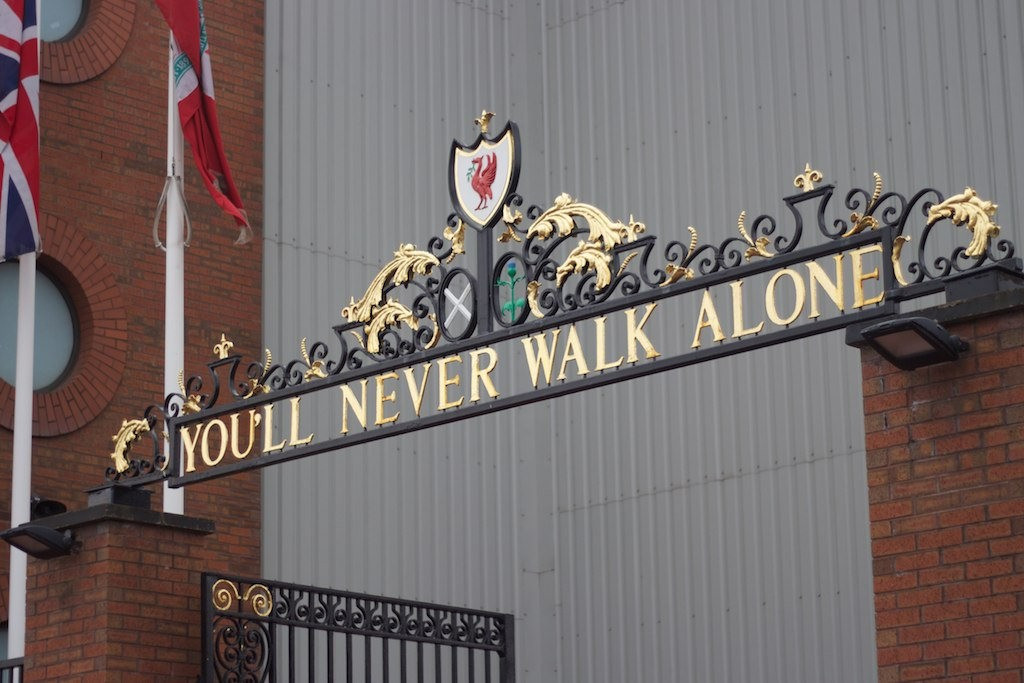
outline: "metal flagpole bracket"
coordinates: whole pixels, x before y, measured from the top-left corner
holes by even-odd
[[[168,187],[173,185],[181,201],[186,232],[183,244],[189,248],[192,235],[192,228],[188,209],[182,186],[182,178],[170,175],[165,178],[165,183],[162,190],[155,213],[153,224],[153,232],[154,246],[159,249],[166,252],[166,247],[159,237],[159,223],[168,195]]]

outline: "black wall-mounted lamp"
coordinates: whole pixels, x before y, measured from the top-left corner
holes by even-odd
[[[74,536],[70,530],[61,531],[37,524],[25,523],[13,528],[0,532],[0,538],[29,555],[41,559],[49,559],[71,554],[76,544]]]
[[[905,370],[912,370],[922,367],[957,360],[969,347],[969,343],[957,336],[953,335],[933,319],[922,317],[907,317],[882,322],[864,328],[860,333],[865,341],[883,357],[898,368]]]

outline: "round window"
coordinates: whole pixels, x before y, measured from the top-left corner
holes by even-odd
[[[77,335],[77,324],[69,298],[58,283],[43,270],[37,268],[36,280],[34,366],[33,371],[33,391],[47,390],[55,387],[64,378],[74,359]],[[16,341],[18,302],[19,267],[17,263],[5,262],[0,264],[0,378],[12,385],[15,381],[16,369]]]
[[[85,14],[85,0],[40,0],[40,18],[39,27],[40,39],[45,42],[57,42],[72,38],[80,27]]]

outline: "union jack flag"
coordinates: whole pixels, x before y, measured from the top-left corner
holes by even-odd
[[[0,261],[40,250],[38,223],[39,179],[39,138],[38,115],[39,76],[38,63],[38,35],[35,0],[0,0],[0,147]]]

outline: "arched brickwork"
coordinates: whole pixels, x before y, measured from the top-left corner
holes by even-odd
[[[77,83],[91,79],[108,69],[122,53],[131,34],[136,10],[136,0],[88,0],[86,7],[87,14],[82,27],[68,40],[53,42],[41,42],[40,76],[43,81],[61,84]]]
[[[54,389],[34,393],[33,436],[56,436],[77,430],[95,418],[107,405],[113,397],[124,372],[127,348],[127,319],[125,307],[115,280],[98,248],[61,219],[44,215],[42,234],[46,236],[43,253],[39,259],[39,267],[56,279],[69,296],[77,317],[79,332],[75,359],[64,380]],[[13,428],[14,392],[12,386],[0,379],[0,427]],[[44,332],[37,320],[37,330]]]

